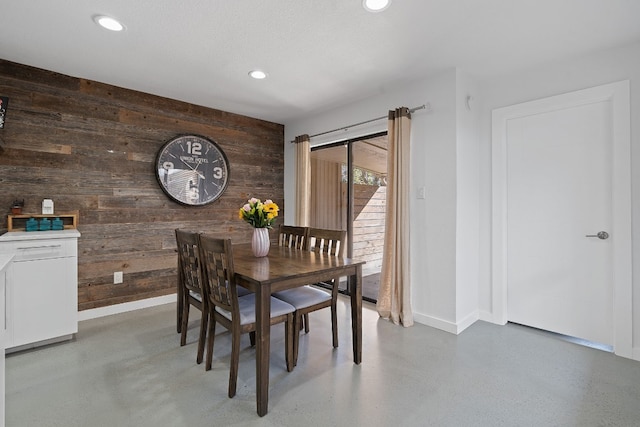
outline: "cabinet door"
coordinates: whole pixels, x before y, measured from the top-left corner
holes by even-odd
[[[0,260],[0,349],[2,352],[0,355],[0,427],[5,427],[5,350],[5,340],[6,318],[5,306],[6,298],[5,299],[6,291],[6,270],[2,268],[2,260]]]
[[[72,334],[77,332],[77,291],[76,287],[77,267],[75,258],[53,258],[34,261],[26,261],[14,262],[13,266],[11,327],[13,331],[13,339],[12,346],[19,346]]]

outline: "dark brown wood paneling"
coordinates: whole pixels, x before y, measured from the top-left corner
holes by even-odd
[[[176,263],[174,228],[183,228],[232,238],[239,242],[250,242],[252,228],[237,218],[238,209],[251,197],[272,198],[284,210],[284,127],[278,124],[147,94],[0,60],[0,95],[10,97],[10,102],[4,129],[0,129],[0,212],[3,216],[0,232],[7,231],[7,215],[13,199],[25,199],[24,213],[40,213],[43,198],[53,198],[56,212],[79,211],[79,238],[78,293],[80,310],[93,308],[175,293]],[[202,207],[185,207],[169,200],[157,185],[153,164],[157,152],[164,143],[176,135],[196,133],[216,141],[225,152],[230,162],[230,182],[223,196],[212,204]],[[124,284],[113,285],[113,271],[124,271]]]

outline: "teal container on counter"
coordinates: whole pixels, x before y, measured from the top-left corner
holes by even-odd
[[[26,226],[26,231],[38,231],[38,221],[34,218],[30,218],[26,221],[25,228]]]
[[[62,230],[64,229],[64,225],[63,220],[57,217],[52,220],[51,229],[54,230]]]
[[[42,218],[39,222],[39,229],[40,231],[44,231],[51,230],[51,220],[50,220],[47,218]]]

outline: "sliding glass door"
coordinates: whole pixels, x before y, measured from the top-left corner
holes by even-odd
[[[311,157],[311,227],[347,230],[346,256],[367,261],[363,269],[363,299],[374,302],[377,298],[384,236],[384,218],[385,214],[387,138],[386,132],[365,137],[312,148]],[[347,293],[346,280],[340,284],[341,292]]]

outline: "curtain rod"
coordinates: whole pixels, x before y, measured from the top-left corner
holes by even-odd
[[[377,121],[388,118],[388,115],[383,116],[368,120],[349,125],[339,128],[308,136],[311,138],[320,136],[339,131],[344,130],[361,125]],[[425,109],[430,112],[431,108],[430,102],[425,104],[409,109],[409,112],[412,113],[418,110]],[[290,141],[293,143],[294,141]]]

